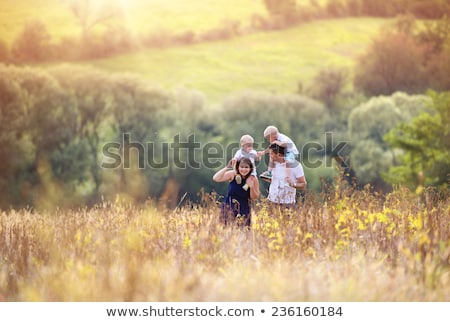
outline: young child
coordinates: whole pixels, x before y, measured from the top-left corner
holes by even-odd
[[[286,149],[285,158],[287,162],[286,171],[286,177],[289,178],[290,176],[290,169],[296,167],[296,159],[299,154],[299,152],[294,142],[289,137],[284,134],[280,133],[277,127],[273,126],[268,126],[264,132],[264,137],[270,144],[274,143],[285,148]],[[261,174],[260,177],[266,179],[271,179],[272,175],[272,171],[274,167],[274,163],[272,159],[269,160],[268,170]],[[259,157],[269,152],[269,148],[258,152]],[[288,182],[285,183],[288,185]]]
[[[257,152],[253,147],[254,141],[253,137],[247,134],[242,136],[240,140],[240,144],[241,148],[236,152],[232,160],[232,164],[234,168],[237,161],[243,158],[247,158],[250,159],[253,165],[253,169],[251,175],[255,176],[256,177],[257,176],[256,167],[256,161],[259,161],[260,157],[259,157]],[[239,175],[237,173],[236,181],[240,181]]]

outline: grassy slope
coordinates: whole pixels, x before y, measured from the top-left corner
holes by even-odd
[[[385,20],[364,18],[362,19],[326,20],[302,25],[286,30],[252,34],[229,40],[206,43],[180,47],[143,50],[139,53],[122,55],[107,59],[85,62],[91,65],[113,72],[120,72],[124,71],[137,73],[168,88],[183,86],[200,90],[213,102],[221,101],[227,94],[246,89],[280,92],[296,92],[299,80],[307,85],[319,69],[325,66],[353,67],[355,56],[364,51],[373,36],[386,21]]]
[[[225,21],[230,19],[242,21],[247,24],[253,14],[266,15],[262,0],[229,0],[225,1],[219,0],[132,0],[108,0],[108,2],[116,1],[122,9],[122,15],[120,23],[137,34],[145,34],[154,30],[167,30],[179,32],[189,30],[202,31],[219,26]],[[66,0],[18,0],[10,1],[2,0],[0,4],[0,39],[10,44],[23,28],[24,23],[31,19],[38,19],[46,25],[53,38],[57,39],[63,36],[71,36],[79,34],[79,28],[74,17],[70,11]],[[94,3],[107,0],[88,0]]]
[[[354,57],[364,50],[385,20],[364,18],[360,19],[326,20],[306,24],[287,30],[257,33],[229,40],[179,47],[143,50],[137,53],[123,55],[101,60],[83,62],[115,73],[124,71],[137,73],[170,89],[180,86],[197,89],[203,92],[212,104],[219,102],[226,96],[236,91],[248,89],[278,92],[296,92],[299,80],[306,86],[321,67],[325,66],[350,67],[354,65]],[[194,0],[187,2],[183,0],[128,0],[123,8],[124,16],[122,23],[135,33],[142,35],[157,31],[174,33],[189,30],[199,32],[219,26],[227,19],[240,20],[243,27],[247,26],[252,15],[256,13],[264,16],[265,10],[262,0],[230,0],[225,2],[221,0]],[[46,24],[54,40],[66,35],[76,35],[79,31],[74,19],[63,0],[18,0],[0,4],[0,39],[10,44],[23,27],[24,22],[35,16]]]

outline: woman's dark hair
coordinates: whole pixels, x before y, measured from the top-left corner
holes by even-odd
[[[235,168],[236,172],[240,174],[239,169],[239,165],[242,163],[249,165],[250,169],[249,173],[245,176],[242,177],[246,178],[251,175],[254,169],[254,166],[250,159],[245,157],[240,159],[236,162]]]
[[[275,143],[273,143],[268,147],[275,153],[280,154],[284,156],[286,151],[287,150],[283,147]]]

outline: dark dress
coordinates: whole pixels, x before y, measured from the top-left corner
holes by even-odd
[[[242,178],[240,185],[236,182],[236,178],[235,176],[229,184],[227,194],[222,204],[221,211],[221,217],[222,221],[226,224],[236,219],[238,220],[238,222],[245,226],[250,226],[251,212],[250,187],[246,191],[244,188],[245,182],[246,184],[246,179]]]

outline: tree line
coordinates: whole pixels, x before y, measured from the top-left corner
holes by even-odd
[[[169,91],[132,74],[111,74],[83,66],[66,64],[48,68],[0,65],[0,192],[0,207],[31,205],[38,206],[92,204],[104,197],[120,196],[142,201],[149,197],[158,197],[174,205],[184,196],[195,200],[202,189],[223,191],[211,182],[211,174],[227,160],[238,147],[237,142],[242,133],[252,134],[261,149],[265,143],[260,132],[276,118],[276,125],[300,146],[309,186],[312,190],[321,191],[323,182],[332,182],[336,174],[336,160],[342,171],[355,174],[358,186],[369,184],[381,190],[388,190],[392,184],[405,184],[412,188],[431,185],[446,189],[449,175],[448,141],[450,74],[449,65],[449,19],[434,21],[419,29],[414,17],[406,16],[396,20],[389,29],[383,30],[359,59],[353,72],[331,66],[323,68],[314,78],[310,87],[303,88],[299,79],[299,92],[283,96],[260,91],[231,93],[217,109],[207,105],[203,93],[195,90],[180,89]],[[258,167],[263,170],[266,159]],[[348,90],[351,81],[354,89]]]
[[[0,40],[0,62],[19,64],[33,62],[56,61],[75,61],[109,57],[116,54],[140,50],[143,46],[149,48],[185,45],[202,42],[222,40],[255,32],[288,28],[299,24],[321,19],[352,17],[380,17],[387,18],[405,15],[409,15],[417,19],[438,20],[448,17],[450,13],[450,4],[443,0],[400,0],[384,1],[358,0],[332,0],[323,4],[316,0],[311,0],[307,3],[298,4],[296,0],[262,0],[268,15],[253,14],[249,21],[245,22],[231,19],[211,29],[199,32],[193,30],[153,31],[141,36],[135,35],[125,27],[119,1],[106,1],[102,3],[91,1],[66,0],[62,2],[72,14],[80,30],[80,34],[76,36],[64,36],[59,42],[52,39],[47,25],[37,17],[26,21],[21,31],[10,45]]]
[[[216,109],[207,106],[202,92],[187,89],[165,90],[135,75],[125,74],[111,74],[83,66],[65,64],[45,69],[0,65],[0,175],[1,207],[30,205],[35,207],[70,206],[95,203],[104,198],[120,197],[144,202],[148,197],[162,198],[173,206],[184,196],[191,200],[198,199],[200,190],[224,192],[212,182],[211,175],[237,151],[239,137],[246,132],[254,137],[258,149],[266,146],[261,132],[276,119],[276,125],[284,132],[290,135],[299,146],[311,190],[320,191],[322,180],[332,181],[336,175],[336,164],[330,160],[337,156],[350,157],[360,185],[395,182],[416,186],[419,172],[426,178],[421,184],[443,187],[449,183],[446,174],[450,173],[448,158],[448,130],[450,99],[448,94],[411,95],[399,92],[386,96],[377,96],[356,104],[347,115],[347,121],[340,123],[335,111],[329,109],[321,102],[305,95],[293,94],[280,95],[263,92],[249,92],[233,93]],[[259,170],[266,169],[266,160],[259,164]]]

